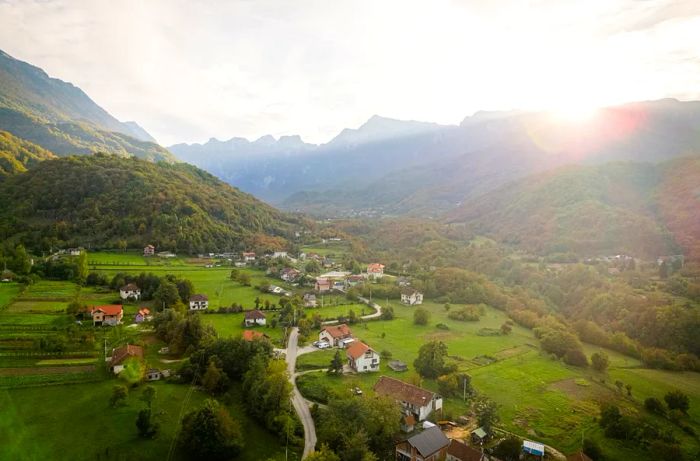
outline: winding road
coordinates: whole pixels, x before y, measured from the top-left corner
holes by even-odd
[[[302,459],[306,458],[310,454],[314,452],[317,439],[314,422],[307,401],[303,398],[296,385],[296,374],[295,370],[296,364],[296,360],[298,353],[310,352],[306,350],[298,351],[298,327],[292,327],[287,344],[286,355],[286,360],[289,379],[293,387],[292,399],[292,403],[304,427],[305,438],[304,449]]]

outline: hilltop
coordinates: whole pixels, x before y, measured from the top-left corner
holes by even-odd
[[[207,251],[241,249],[249,242],[261,236],[279,237],[281,242],[301,226],[301,222],[220,181],[211,175],[190,165],[147,162],[139,159],[97,154],[90,156],[77,156],[45,161],[30,170],[7,178],[0,186],[0,195],[4,198],[0,206],[0,240],[22,241],[29,247],[44,249],[59,246],[83,246],[91,248],[117,248],[122,240],[131,248],[153,243],[159,248],[194,253]]]

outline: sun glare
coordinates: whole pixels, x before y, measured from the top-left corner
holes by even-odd
[[[572,104],[564,105],[560,107],[550,109],[550,111],[555,118],[567,122],[583,122],[592,119],[597,114],[599,107],[589,104],[578,104],[574,103]]]

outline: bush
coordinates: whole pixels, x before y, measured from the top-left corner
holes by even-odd
[[[588,362],[587,357],[581,349],[570,349],[565,353],[564,358],[564,362],[570,365],[580,367],[588,367]]]
[[[429,322],[430,317],[430,313],[426,310],[422,308],[418,307],[414,312],[414,317],[413,315],[414,323],[414,324],[419,325],[427,325]]]
[[[690,404],[689,397],[680,390],[675,390],[667,393],[664,398],[669,409],[673,410],[678,409],[686,415]]]
[[[436,328],[443,330],[449,330],[449,327],[445,324],[441,323],[437,323],[439,324],[436,324]]]
[[[592,354],[591,359],[591,363],[594,369],[599,372],[604,372],[608,368],[609,364],[609,357],[605,352],[601,351],[600,352],[596,352]]]
[[[650,398],[645,399],[644,404],[645,407],[649,412],[660,415],[665,416],[666,410],[661,401],[657,398],[653,397],[648,397]]]
[[[479,307],[475,306],[467,306],[463,308],[458,310],[451,310],[448,315],[448,318],[459,321],[478,321],[480,317],[480,311]]]

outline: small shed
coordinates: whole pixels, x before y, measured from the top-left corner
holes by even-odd
[[[486,432],[483,428],[484,427],[480,427],[471,432],[471,436],[472,442],[476,444],[480,444],[484,442],[488,438],[488,434]]]
[[[538,443],[526,440],[523,441],[522,450],[523,452],[537,456],[544,456],[545,452],[545,449],[543,444]]]
[[[397,372],[402,372],[407,371],[408,368],[406,363],[403,362],[399,360],[393,360],[388,363],[389,368]]]
[[[162,373],[157,369],[149,369],[147,373],[147,377],[148,381],[153,381],[160,380],[162,376]]]

